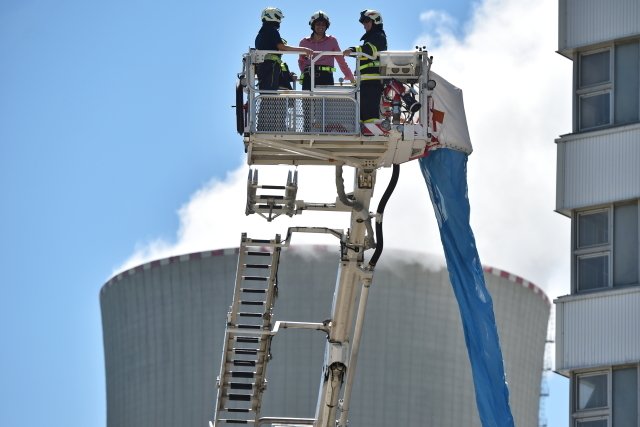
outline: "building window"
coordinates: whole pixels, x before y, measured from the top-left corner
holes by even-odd
[[[612,287],[633,286],[639,285],[640,279],[640,240],[639,213],[638,200],[630,203],[613,205],[595,210],[581,211],[577,212],[574,217],[575,230],[574,247],[574,292],[580,292],[598,290]]]
[[[581,55],[580,72],[580,88],[590,87],[596,85],[605,84],[610,82],[610,51],[608,49],[600,52],[590,53]]]
[[[580,130],[590,129],[604,126],[611,123],[611,94],[613,86],[611,75],[611,49],[599,51],[580,54],[578,64],[578,84],[577,93],[578,97],[579,125]]]
[[[639,258],[639,250],[638,203],[619,205],[614,208],[614,241],[613,249],[614,253],[613,276],[613,286],[625,286],[638,284],[639,280],[638,264],[640,263]]]
[[[617,367],[602,371],[575,374],[572,378],[573,402],[573,427],[637,427],[639,422],[638,415],[638,369],[636,365],[629,367]]]
[[[607,395],[607,373],[602,373],[602,374],[578,376],[577,410],[585,410],[590,409],[605,408],[608,406]]]
[[[609,253],[599,253],[594,255],[590,255],[578,256],[578,264],[577,271],[578,275],[579,291],[585,291],[608,287],[609,279]]]
[[[599,211],[594,211],[578,214],[578,227],[579,232],[578,237],[578,247],[585,248],[600,245],[607,244],[609,240],[609,218],[608,220],[609,213],[607,209]]]
[[[639,121],[640,101],[640,43],[635,42],[616,46],[615,52],[615,78],[614,82],[615,90],[615,98],[614,115],[616,124],[634,123]]]
[[[611,119],[610,108],[610,95],[609,91],[601,91],[595,93],[587,94],[580,96],[580,129],[584,130],[603,126],[609,124]]]
[[[577,127],[579,131],[596,129],[612,125],[640,122],[640,42],[634,41],[615,45],[602,49],[580,53],[576,62],[577,66],[576,92],[577,100]]]
[[[637,369],[634,367],[613,370],[612,386],[613,404],[612,413],[615,427],[637,427],[638,423],[638,386]]]

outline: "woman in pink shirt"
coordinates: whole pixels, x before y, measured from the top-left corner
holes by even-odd
[[[309,48],[316,52],[323,51],[330,51],[341,52],[337,39],[335,37],[325,34],[330,25],[330,21],[328,15],[322,11],[318,11],[312,15],[309,22],[312,32],[310,37],[304,38],[300,41],[299,46]],[[343,56],[333,56],[327,55],[322,57],[315,62],[315,85],[334,85],[333,73],[335,70],[334,64],[334,59],[337,60],[339,66],[346,79],[353,82],[355,80],[352,72],[346,62]],[[310,90],[311,86],[311,82],[310,69],[311,61],[309,57],[300,55],[298,62],[301,71],[302,87],[303,90]]]

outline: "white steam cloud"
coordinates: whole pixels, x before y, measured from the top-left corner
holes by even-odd
[[[463,90],[467,115],[474,152],[469,158],[468,177],[472,224],[482,262],[524,277],[540,286],[553,298],[568,291],[569,220],[553,212],[555,201],[556,156],[554,138],[570,130],[570,112],[571,62],[554,53],[557,47],[557,6],[555,0],[528,2],[517,0],[487,0],[478,5],[462,36],[454,36],[455,19],[441,12],[431,11],[420,14],[426,34],[416,39],[416,45],[426,45],[434,57],[433,70]],[[255,215],[241,217],[245,206],[247,165],[229,173],[223,181],[213,181],[195,193],[179,211],[180,225],[176,242],[155,241],[142,245],[117,271],[154,259],[189,252],[238,246],[241,232],[257,238],[271,238],[277,233],[285,234],[288,226],[302,225],[344,228],[349,225],[346,214],[317,215],[311,211],[287,220],[279,218],[270,223]],[[427,191],[417,163],[402,164],[399,184],[386,209],[384,222],[385,246],[439,255],[442,251],[437,226]],[[309,202],[330,202],[335,200],[333,167],[300,167],[298,198]],[[260,183],[285,184],[286,168],[260,167]],[[314,235],[294,236],[293,243],[336,243],[335,238]],[[378,172],[378,181],[373,210],[388,181],[390,170]],[[350,171],[345,178],[347,192],[351,186],[352,175]]]

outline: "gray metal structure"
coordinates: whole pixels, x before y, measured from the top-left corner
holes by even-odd
[[[227,314],[232,297],[238,258],[237,248],[197,253],[155,261],[118,274],[105,284],[100,295],[102,309],[107,387],[107,427],[205,426],[212,418]],[[350,411],[350,426],[479,426],[471,375],[457,307],[443,262],[417,262],[421,255],[387,249],[380,261],[371,287]],[[510,399],[516,426],[537,427],[540,384],[550,303],[542,291],[522,278],[491,268],[484,268],[487,285],[492,295],[510,389]],[[280,331],[273,339],[262,412],[266,416],[276,416],[285,412],[292,417],[313,417],[326,338],[324,332],[292,330]],[[282,251],[279,272],[279,288],[274,313],[276,319],[322,322],[329,317],[340,251],[321,246],[294,246]]]

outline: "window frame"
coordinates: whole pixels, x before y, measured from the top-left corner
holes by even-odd
[[[575,75],[575,82],[574,86],[576,99],[576,108],[575,127],[579,132],[595,130],[611,126],[614,122],[614,109],[615,105],[614,100],[614,67],[615,61],[611,59],[615,56],[615,50],[613,44],[599,49],[590,50],[577,53]],[[582,71],[582,57],[598,54],[603,52],[609,52],[609,65],[608,63],[609,80],[586,86],[581,86],[580,78]],[[608,123],[582,128],[582,99],[601,95],[603,94],[609,94],[609,114]]]
[[[625,112],[615,111],[618,107],[616,95],[617,91],[617,86],[627,81],[623,79],[619,84],[616,81],[618,76],[617,67],[619,57],[618,47],[627,45],[636,44],[640,50],[640,38],[635,37],[622,39],[599,45],[595,48],[575,51],[573,58],[574,67],[573,74],[574,78],[573,85],[573,127],[575,133],[589,132],[619,126],[640,123],[640,111],[635,112],[636,118],[622,120]],[[588,85],[582,86],[581,79],[583,68],[583,58],[592,55],[598,54],[603,52],[608,52],[608,80]],[[583,113],[583,99],[604,94],[608,95],[608,123],[582,127]],[[640,72],[636,84],[639,89],[636,95],[640,101]]]
[[[606,416],[595,416],[593,417],[581,417],[576,419],[574,423],[575,427],[583,427],[581,423],[589,422],[592,421],[596,421],[605,420],[606,422],[607,427],[611,426],[610,425],[610,417]]]
[[[607,426],[610,426],[611,419],[612,403],[611,395],[612,391],[612,379],[611,368],[591,371],[574,373],[572,376],[572,385],[571,389],[572,395],[571,403],[572,423],[572,427],[580,427],[579,422],[590,421],[607,419]],[[606,375],[606,389],[607,405],[603,407],[584,409],[578,409],[579,387],[581,378],[603,375]]]
[[[637,239],[639,246],[640,246],[640,199],[633,199],[635,200],[622,201],[601,206],[588,208],[574,211],[572,217],[572,227],[571,288],[573,294],[583,294],[593,292],[597,292],[620,288],[640,286],[640,247],[638,248],[638,259],[636,265],[637,270],[636,275],[638,281],[635,283],[620,285],[616,285],[615,280],[616,240],[615,233],[616,229],[615,218],[615,212],[617,208],[628,205],[633,204],[637,205],[636,216],[638,234]],[[584,215],[597,214],[598,213],[607,212],[607,241],[582,247],[578,247],[580,235],[580,217]],[[580,289],[580,261],[585,258],[604,256],[608,256],[607,265],[607,277],[606,286],[587,289]]]
[[[573,216],[574,227],[572,227],[573,231],[572,244],[573,251],[572,258],[572,285],[573,293],[583,293],[612,288],[612,279],[613,239],[613,234],[612,207],[606,206],[598,208],[578,211]],[[579,272],[579,263],[581,259],[600,256],[604,254],[608,257],[608,278],[606,287],[585,290],[579,288],[580,281]],[[607,212],[607,228],[608,238],[606,243],[596,244],[583,247],[578,247],[580,231],[579,227],[580,223],[579,219],[581,215],[597,214],[597,213]]]
[[[582,293],[612,288],[612,273],[611,271],[613,263],[613,250],[610,248],[606,250],[600,250],[593,252],[584,253],[575,255],[576,285],[576,290],[578,293]],[[580,274],[581,271],[580,266],[580,261],[591,258],[599,258],[604,256],[606,257],[607,271],[607,277],[605,286],[585,289],[580,289],[578,285],[582,284]],[[608,246],[613,246],[609,244]]]
[[[572,427],[580,427],[581,422],[595,421],[605,419],[607,423],[607,427],[612,427],[614,420],[613,421],[614,401],[615,397],[613,393],[613,373],[617,370],[629,368],[635,368],[636,374],[637,399],[636,399],[638,423],[640,426],[640,364],[636,363],[613,366],[602,367],[592,370],[580,370],[572,372],[570,380],[571,381],[570,394],[570,415]],[[578,410],[579,384],[579,379],[581,378],[606,374],[607,380],[606,379],[607,407]]]

